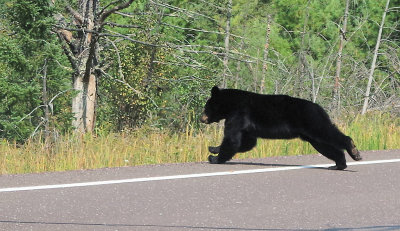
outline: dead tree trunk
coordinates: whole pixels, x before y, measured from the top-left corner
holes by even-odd
[[[49,142],[50,128],[49,124],[50,116],[49,103],[47,87],[47,60],[45,60],[45,63],[43,69],[42,86],[43,84],[42,97],[44,108],[44,137],[46,148],[47,148]]]
[[[83,16],[82,27],[86,29],[86,31],[78,32],[78,50],[77,55],[78,60],[76,69],[73,78],[73,87],[76,92],[75,96],[72,100],[72,112],[74,116],[73,126],[79,131],[83,133],[93,131],[95,120],[96,90],[96,77],[94,71],[95,62],[98,58],[95,52],[96,40],[95,35],[91,32],[94,28],[94,18],[96,14],[96,5],[95,1],[81,1],[80,4],[79,14]]]
[[[265,80],[267,77],[266,72],[267,74],[268,67],[267,62],[269,50],[269,44],[270,34],[271,28],[270,30],[271,16],[269,15],[267,15],[267,27],[265,39],[265,43],[263,56],[263,60],[262,77],[260,89],[260,93],[264,93],[265,89]]]
[[[240,76],[241,66],[241,62],[239,61],[237,61],[236,71],[235,80],[234,88],[238,88]],[[242,51],[244,46],[244,41],[242,38],[239,46],[239,51]]]
[[[225,53],[223,61],[224,68],[223,73],[223,78],[222,87],[225,88],[227,87],[228,75],[229,69],[228,65],[229,57],[228,59],[229,53],[229,48],[230,30],[231,13],[232,7],[232,0],[228,0],[228,6],[227,11],[228,9],[227,15],[227,19],[225,31],[225,39],[224,43],[225,49]]]
[[[258,92],[259,78],[259,59],[256,60],[256,65],[254,73],[254,92]],[[261,56],[260,55],[260,49],[257,49],[257,57]]]
[[[305,78],[307,65],[306,62],[306,57],[305,40],[306,32],[308,24],[309,16],[309,10],[310,0],[308,0],[307,3],[305,10],[305,15],[303,29],[301,38],[301,42],[299,54],[299,66],[298,70],[299,74],[294,83],[294,95],[299,97],[303,97]]]
[[[382,33],[386,15],[389,6],[390,0],[387,0],[384,12],[383,13],[381,23],[379,29],[377,40],[374,52],[373,60],[372,61],[368,79],[368,81],[365,95],[364,102],[361,114],[365,114],[368,107],[369,100],[370,96],[370,91],[373,78],[374,69],[375,69],[378,52],[380,44],[381,38]]]
[[[332,104],[334,109],[339,109],[340,107],[340,75],[341,71],[342,53],[344,45],[346,39],[345,34],[346,34],[347,22],[349,11],[349,4],[350,0],[346,0],[345,12],[344,14],[342,28],[339,29],[340,37],[340,39],[338,53],[336,65],[336,71],[334,87],[333,92],[333,100]]]
[[[99,74],[96,70],[98,63],[100,47],[99,42],[100,34],[105,24],[105,20],[112,14],[129,6],[134,0],[124,1],[118,5],[112,7],[113,4],[116,4],[120,1],[115,1],[109,4],[102,9],[99,7],[100,0],[79,0],[77,5],[79,9],[74,9],[69,6],[65,7],[66,12],[71,20],[66,20],[63,15],[59,14],[54,17],[58,21],[57,30],[59,37],[63,45],[64,52],[68,58],[74,71],[72,78],[72,84],[76,93],[72,100],[72,111],[74,119],[72,124],[76,131],[84,133],[93,131],[95,124],[96,112],[97,78]],[[66,22],[68,21],[74,22],[72,29]]]

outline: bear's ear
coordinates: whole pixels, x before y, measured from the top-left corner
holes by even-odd
[[[211,91],[211,96],[214,97],[218,95],[220,90],[217,86],[214,86]]]

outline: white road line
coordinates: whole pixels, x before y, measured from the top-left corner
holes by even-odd
[[[283,171],[303,169],[314,168],[323,168],[328,167],[333,165],[331,164],[318,164],[316,165],[297,166],[281,167],[274,167],[257,169],[253,169],[233,171],[216,172],[204,173],[192,174],[180,175],[162,176],[156,177],[136,178],[116,180],[99,181],[76,183],[65,184],[45,185],[36,186],[20,187],[4,188],[0,188],[0,192],[7,192],[30,191],[36,190],[55,189],[66,188],[83,187],[105,185],[130,183],[143,182],[158,181],[169,180],[182,179],[195,178],[216,176],[237,175],[244,174],[248,174],[270,172]],[[348,162],[347,165],[363,165],[378,164],[400,162],[400,159],[389,159],[387,160],[361,161],[362,162]]]

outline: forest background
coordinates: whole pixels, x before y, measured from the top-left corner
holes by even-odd
[[[0,156],[0,173],[58,170],[168,162],[206,160],[208,143],[218,143],[223,132],[217,124],[209,129],[197,122],[212,86],[241,89],[266,94],[285,94],[310,100],[323,106],[342,129],[355,136],[363,149],[400,148],[400,25],[400,0],[146,0],[10,0],[0,0]],[[271,142],[254,151],[255,156],[286,154],[303,154],[317,151],[299,141],[276,143]]]

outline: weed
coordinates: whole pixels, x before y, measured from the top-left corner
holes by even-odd
[[[86,169],[168,163],[206,161],[209,154],[208,147],[219,145],[223,136],[223,128],[217,124],[195,131],[192,126],[188,126],[185,133],[173,133],[169,131],[142,129],[128,132],[114,133],[98,132],[97,136],[89,135],[74,135],[68,134],[60,137],[58,141],[49,146],[39,140],[29,140],[23,145],[19,146],[14,142],[10,142],[6,140],[0,140],[0,174],[8,174]],[[339,128],[347,135],[351,136],[360,150],[400,149],[400,118],[388,114],[375,113],[365,116],[358,116],[338,124]],[[237,154],[234,158],[258,158],[270,156],[293,155],[317,153],[310,144],[297,139],[291,140],[263,140],[259,139],[257,147],[246,153]]]

